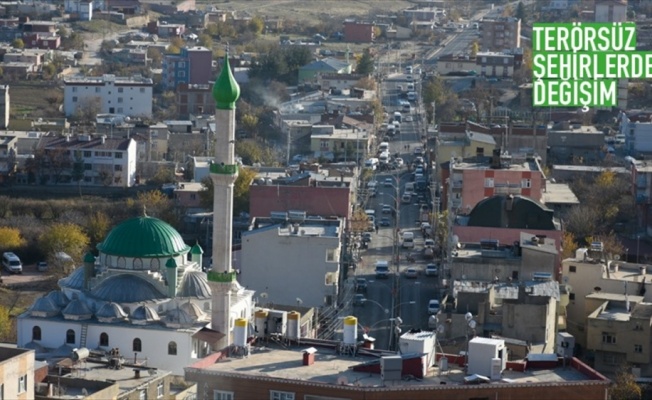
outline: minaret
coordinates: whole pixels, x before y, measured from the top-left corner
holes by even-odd
[[[230,319],[231,295],[241,288],[236,281],[236,275],[232,267],[232,224],[234,183],[238,175],[238,167],[235,161],[235,104],[239,97],[240,89],[231,71],[229,63],[227,49],[222,70],[213,87],[212,93],[216,103],[215,122],[216,129],[215,136],[215,157],[210,167],[210,176],[214,186],[212,258],[214,263],[212,269],[208,274],[208,278],[212,291],[212,328],[226,335],[220,343],[220,347],[228,347],[232,342],[231,323]]]

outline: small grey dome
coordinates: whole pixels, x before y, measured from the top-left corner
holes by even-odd
[[[199,271],[189,271],[183,276],[180,290],[178,294],[179,297],[192,297],[202,299],[206,299],[211,298],[211,289],[206,278],[206,274]]]
[[[74,299],[65,308],[62,312],[65,319],[74,320],[81,320],[90,319],[93,313],[92,312],[85,302],[79,299]]]
[[[119,304],[111,302],[107,302],[109,303],[104,303],[96,313],[96,318],[101,322],[114,322],[126,320],[128,316]]]
[[[195,304],[191,302],[184,302],[180,307],[180,309],[189,314],[195,321],[203,319],[205,317],[205,313],[202,311],[200,307]]]
[[[156,289],[154,285],[138,276],[130,274],[121,274],[108,278],[92,289],[91,293],[94,297],[105,301],[121,303],[136,303],[151,300],[162,299],[167,297]]]
[[[146,324],[160,321],[160,318],[156,310],[149,306],[141,305],[135,309],[131,316],[131,320],[133,324]]]
[[[71,274],[66,277],[59,280],[58,282],[59,286],[63,288],[80,289],[80,290],[84,288],[84,267],[80,267],[75,269]]]
[[[164,321],[166,325],[175,326],[177,325],[182,326],[192,325],[196,320],[190,314],[183,310],[179,308],[168,311],[166,314]]]
[[[37,317],[50,317],[56,315],[60,312],[60,308],[52,302],[52,300],[46,296],[38,298],[30,308],[29,310],[31,315]]]
[[[50,292],[45,296],[49,299],[57,306],[61,308],[67,306],[70,301],[69,300],[65,295],[64,293],[58,290],[56,291],[52,291]]]

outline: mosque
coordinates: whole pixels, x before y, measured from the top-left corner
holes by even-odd
[[[98,247],[99,257],[86,253],[83,265],[58,282],[59,289],[37,299],[29,309],[17,318],[18,347],[35,349],[37,359],[52,359],[70,357],[74,349],[83,348],[106,352],[116,349],[127,359],[182,375],[184,367],[218,349],[232,345],[235,320],[248,319],[252,316],[254,292],[239,285],[232,267],[231,242],[232,234],[233,188],[239,171],[234,156],[235,133],[235,104],[241,92],[229,65],[227,53],[222,70],[213,87],[216,109],[215,158],[209,169],[214,184],[213,267],[208,273],[202,272],[202,248],[198,245],[189,248],[175,229],[164,221],[145,215],[127,220],[114,227]]]

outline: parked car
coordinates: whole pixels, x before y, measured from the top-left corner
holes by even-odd
[[[366,279],[364,278],[358,278],[356,279],[355,288],[357,292],[366,292],[367,290],[368,284]]]
[[[405,122],[413,122],[413,117],[411,115],[407,115],[405,118]]]
[[[405,276],[406,278],[415,279],[418,277],[418,272],[416,268],[410,267],[405,270]]]
[[[386,204],[382,206],[382,213],[385,214],[391,214],[393,210],[391,206]]]
[[[387,217],[383,217],[380,222],[380,226],[387,227],[391,226],[391,222],[389,218]]]
[[[386,178],[384,181],[384,185],[385,187],[389,187],[393,186],[393,182],[392,178]]]
[[[413,152],[415,154],[413,155],[419,156],[423,154],[423,148],[419,147],[416,147]]]
[[[362,294],[356,294],[354,297],[353,302],[353,306],[363,306],[366,301],[366,299],[364,295]]]
[[[369,232],[364,232],[362,235],[362,241],[363,243],[367,243],[371,242],[372,238],[372,234]]]
[[[435,243],[433,239],[426,239],[424,242],[424,247],[429,248],[433,248],[435,247]]]
[[[440,309],[440,304],[439,300],[433,299],[431,299],[428,304],[428,313],[431,314],[435,314],[439,313]]]
[[[404,161],[401,157],[397,158],[393,161],[397,164],[396,165],[400,167],[404,165]]]
[[[439,273],[437,264],[428,264],[426,265],[425,274],[427,276],[438,276]]]
[[[37,266],[37,270],[40,272],[44,272],[48,270],[48,263],[45,261],[40,261],[42,262],[38,262]]]

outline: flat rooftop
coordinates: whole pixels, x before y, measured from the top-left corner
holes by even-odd
[[[542,194],[542,202],[545,204],[572,205],[579,204],[579,200],[573,192],[568,184],[562,183],[556,183],[546,182],[545,186],[545,190]]]
[[[501,168],[494,170],[499,171],[540,171],[538,164],[534,161],[527,161],[523,162],[501,163]],[[487,156],[486,160],[478,161],[469,161],[457,162],[452,166],[453,170],[459,169],[466,170],[483,170],[491,169],[491,160]]]
[[[378,356],[356,355],[339,355],[332,349],[319,347],[316,352],[314,365],[306,366],[302,363],[303,353],[310,345],[293,347],[286,349],[272,346],[254,347],[248,357],[223,359],[200,369],[204,371],[213,371],[222,373],[255,376],[263,378],[274,378],[336,385],[344,379],[350,384],[360,387],[380,387],[391,386],[392,382],[382,382],[380,374],[367,372],[356,372],[352,368],[379,361]],[[529,369],[524,372],[505,370],[503,374],[503,383],[513,384],[555,382],[584,381],[592,379],[573,368],[559,368],[550,369]],[[441,371],[436,367],[431,368],[425,378],[421,380],[399,381],[401,386],[419,387],[438,386],[443,384],[454,385],[463,385],[466,374],[463,369],[449,363],[448,371]]]

